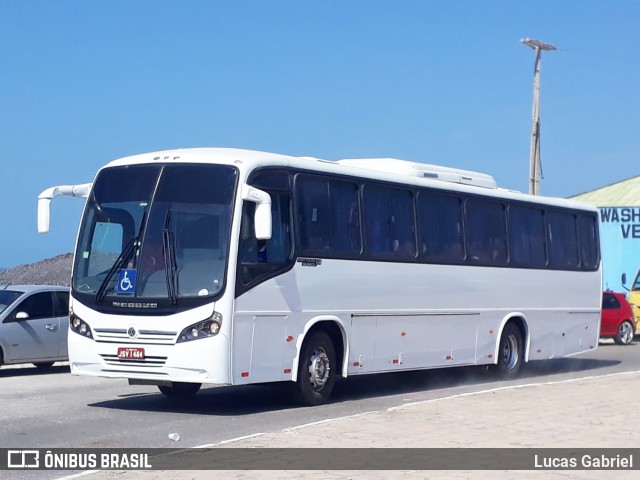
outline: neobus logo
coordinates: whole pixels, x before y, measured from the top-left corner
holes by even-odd
[[[158,303],[136,302],[125,302],[115,301],[111,303],[113,307],[124,308],[150,309],[158,308]]]
[[[298,258],[297,262],[302,264],[302,266],[305,266],[316,267],[322,264],[322,260],[321,259],[313,258]]]

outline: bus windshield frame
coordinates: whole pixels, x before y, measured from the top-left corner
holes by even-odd
[[[213,302],[223,294],[226,284],[232,218],[238,181],[238,169],[232,166],[215,164],[154,163],[107,167],[99,172],[87,201],[80,228],[71,283],[74,296],[86,305],[99,311],[111,313],[125,309],[130,314],[169,314]]]

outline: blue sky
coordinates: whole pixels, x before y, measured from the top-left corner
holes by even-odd
[[[630,0],[540,0],[536,2],[488,0],[288,1],[90,1],[0,0],[0,144],[4,153],[0,166],[0,267],[11,267],[72,251],[83,204],[78,199],[60,198],[53,201],[51,232],[43,237],[36,232],[36,195],[49,186],[91,181],[98,167],[117,157],[169,148],[201,146],[237,147],[332,159],[387,156],[481,171],[492,174],[502,187],[527,191],[528,183],[534,53],[518,41],[527,36],[555,44],[560,50],[543,54],[541,95],[543,195],[567,197],[640,174],[640,1]]]

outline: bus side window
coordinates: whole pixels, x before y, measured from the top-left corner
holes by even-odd
[[[598,234],[597,217],[593,216],[581,215],[578,218],[578,230],[580,250],[580,255],[581,265],[583,269],[595,269],[597,266],[599,261],[598,242]]]
[[[471,198],[466,201],[466,217],[468,249],[470,259],[473,263],[489,265],[505,265],[508,261],[506,235],[506,221],[504,204]]]
[[[267,240],[256,240],[254,222],[255,202],[244,202],[242,213],[238,254],[238,276],[241,284],[247,286],[287,267],[292,261],[291,221],[290,208],[290,195],[286,193],[269,192],[272,200],[272,237]]]
[[[549,262],[552,267],[574,269],[579,267],[579,257],[576,218],[573,213],[559,212],[550,212],[546,215],[547,227],[547,239],[549,247]]]
[[[364,193],[365,243],[368,254],[390,257],[415,257],[416,249],[413,204],[413,192],[376,185],[370,185],[365,188]]]
[[[271,193],[272,201],[272,237],[268,240],[262,240],[258,241],[258,260],[270,264],[286,264],[292,259],[292,240],[290,194],[283,194]]]
[[[327,179],[306,176],[302,175],[297,181],[297,188],[299,196],[298,201],[298,211],[300,228],[300,245],[303,250],[318,251],[331,250],[331,212],[329,200],[329,191]]]
[[[332,250],[338,253],[357,254],[361,253],[361,240],[358,195],[358,188],[357,184],[344,182],[333,181],[329,183],[331,217],[335,220],[333,221],[332,244]]]
[[[538,268],[545,268],[546,264],[546,246],[544,230],[544,215],[541,209],[518,205],[510,205],[509,210],[509,241],[511,260],[514,265]]]
[[[240,239],[239,245],[238,256],[240,263],[258,263],[258,241],[253,230],[253,223],[252,218],[255,213],[255,204],[252,202],[244,202],[242,212]]]
[[[448,262],[459,263],[463,261],[465,257],[462,223],[462,200],[458,197],[432,192],[419,192],[418,197],[418,215],[420,239],[420,253],[425,260],[436,262]]]
[[[358,195],[358,185],[354,182],[340,181],[318,176],[302,174],[296,178],[297,204],[296,202],[299,229],[298,233],[299,245],[303,254],[323,256],[336,256],[361,254],[361,240]]]

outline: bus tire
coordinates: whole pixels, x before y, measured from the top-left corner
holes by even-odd
[[[621,323],[614,338],[614,342],[619,345],[626,345],[630,344],[633,340],[635,331],[633,326],[631,322],[627,320]]]
[[[180,382],[173,382],[171,386],[166,386],[164,385],[158,386],[159,390],[166,396],[170,398],[188,398],[194,396],[200,389],[202,384],[198,383]]]
[[[319,405],[325,403],[331,394],[335,383],[336,357],[335,348],[329,335],[323,331],[316,331],[306,339],[301,350],[294,396],[299,403],[309,406]]]
[[[496,365],[494,365],[494,370],[497,376],[504,379],[515,378],[519,373],[524,360],[524,352],[522,335],[517,325],[513,323],[508,323],[503,330],[499,345],[498,354],[498,360]]]

